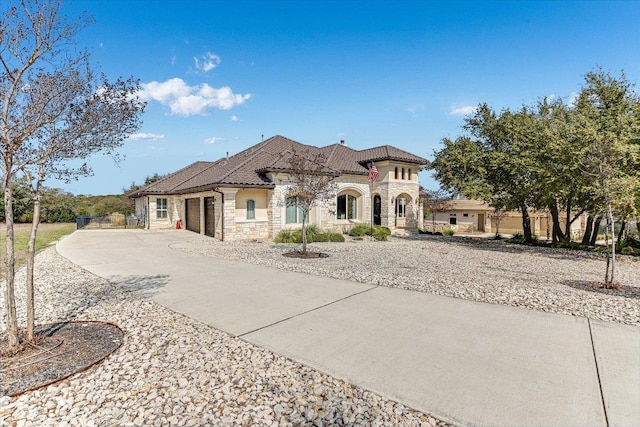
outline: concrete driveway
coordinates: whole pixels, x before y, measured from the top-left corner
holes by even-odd
[[[171,246],[185,246],[201,237],[188,231],[89,230],[76,232],[57,243],[58,252],[80,266],[144,297],[243,339],[450,422],[465,425],[508,426],[573,426],[640,425],[640,328],[590,319],[462,300],[418,292],[355,283],[184,253]]]

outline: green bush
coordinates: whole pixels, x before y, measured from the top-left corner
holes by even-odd
[[[345,240],[341,234],[328,232],[324,232],[314,225],[307,227],[307,243],[320,242],[344,242]],[[282,229],[274,239],[275,243],[294,243],[298,244],[302,243],[302,230],[298,230]]]
[[[345,242],[345,239],[343,235],[338,233],[333,233],[329,232],[325,234],[327,237],[329,242]]]
[[[559,248],[570,249],[574,250],[583,249],[583,248],[582,244],[578,242],[568,241],[561,241],[556,243],[552,246]]]
[[[456,233],[455,232],[452,228],[445,228],[442,230],[442,234],[445,236],[452,236]]]
[[[380,226],[375,226],[373,232],[373,238],[379,241],[387,241],[389,236],[391,235],[391,231],[388,227]]]
[[[293,234],[293,230],[287,229],[282,229],[277,235],[274,239],[275,243],[294,243]]]
[[[362,237],[366,235],[370,235],[371,233],[371,225],[369,225],[364,223],[360,223],[355,225],[349,230],[348,234],[353,237]]]

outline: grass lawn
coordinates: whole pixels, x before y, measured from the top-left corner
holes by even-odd
[[[36,252],[41,250],[66,235],[70,234],[76,230],[76,223],[54,223],[56,224],[41,223],[38,228],[36,243]],[[16,270],[27,262],[26,261],[31,224],[15,224],[14,233],[15,248]],[[0,223],[0,254],[2,255],[0,263],[0,278],[4,279],[6,271],[4,261],[6,253],[6,228],[4,223]]]

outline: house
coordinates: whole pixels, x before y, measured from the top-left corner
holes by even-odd
[[[392,231],[404,228],[415,229],[422,226],[422,212],[420,207],[418,173],[422,166],[428,163],[425,159],[389,145],[362,150],[353,150],[342,142],[320,148],[303,144],[281,136],[274,136],[237,154],[212,162],[199,161],[138,190],[131,195],[135,202],[135,213],[147,229],[157,229],[182,227],[187,230],[223,240],[272,239],[282,230],[300,228],[302,218],[296,206],[288,206],[285,200],[290,182],[285,165],[293,152],[325,155],[327,168],[336,172],[337,196],[326,205],[317,205],[310,213],[309,223],[324,229],[340,231],[357,223],[372,223],[389,227]],[[379,173],[378,178],[372,185],[368,180],[369,169],[373,161]]]
[[[425,229],[431,231],[440,231],[445,228],[450,228],[459,232],[487,232],[495,233],[498,226],[494,209],[481,200],[467,199],[454,199],[447,203],[446,209],[433,215],[427,212],[428,219],[424,221]],[[533,210],[529,212],[532,233],[542,239],[550,239],[553,225],[550,215],[547,211],[537,211]],[[523,233],[522,220],[522,214],[518,211],[507,211],[505,215],[499,222],[499,233],[504,234],[510,234]],[[581,215],[571,226],[572,237],[580,235],[585,231],[586,215]],[[561,223],[561,229],[564,230],[566,225]]]

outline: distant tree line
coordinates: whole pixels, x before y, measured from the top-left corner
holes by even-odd
[[[131,192],[165,177],[157,173],[146,177],[143,184],[133,183],[120,194],[104,195],[75,195],[58,188],[42,187],[40,205],[40,221],[46,223],[54,223],[75,222],[78,216],[90,216],[95,217],[106,216],[116,212],[127,216],[134,214],[134,201],[128,196]],[[20,223],[29,223],[33,220],[34,202],[27,179],[22,178],[15,181],[12,185],[14,219]],[[5,209],[4,200],[0,199],[0,221],[5,221]]]

